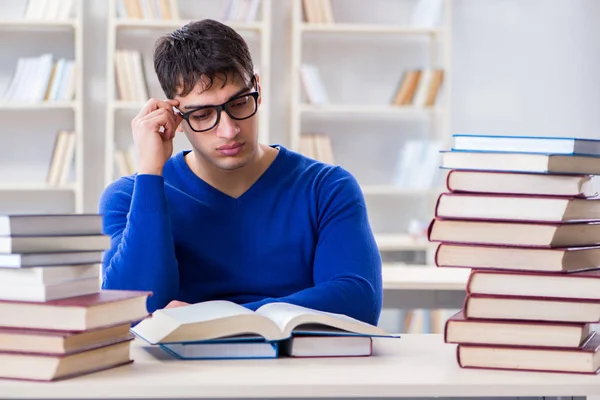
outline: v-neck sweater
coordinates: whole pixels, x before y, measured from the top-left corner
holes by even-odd
[[[318,162],[277,144],[279,151],[273,162],[252,186],[239,197],[234,198],[218,190],[195,175],[185,161],[185,151],[175,154],[165,164],[162,175],[136,174],[116,180],[105,189],[99,202],[99,213],[103,216],[103,232],[111,237],[111,245],[103,256],[102,288],[109,289],[152,291],[147,303],[149,313],[175,300],[191,303],[213,300],[229,300],[253,310],[270,302],[287,302],[318,310],[344,314],[371,324],[378,323],[382,305],[381,259],[368,218],[364,197],[356,179],[344,168]]]

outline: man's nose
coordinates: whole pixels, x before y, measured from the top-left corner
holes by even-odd
[[[236,120],[234,120],[228,116],[226,112],[222,112],[221,117],[219,123],[217,127],[217,136],[228,139],[232,139],[236,137],[240,130]]]

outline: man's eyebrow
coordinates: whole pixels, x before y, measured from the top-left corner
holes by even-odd
[[[246,87],[239,90],[228,98],[227,102],[234,98],[241,95],[246,92],[250,90],[250,88]],[[216,106],[214,105],[187,105],[181,108],[186,109],[194,109],[202,107],[207,107]]]

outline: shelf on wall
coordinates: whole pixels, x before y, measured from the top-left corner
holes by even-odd
[[[117,19],[114,24],[115,28],[120,29],[177,29],[192,21],[190,20],[146,20],[124,19]],[[237,30],[256,31],[260,31],[264,28],[262,22],[221,21],[225,24]]]
[[[382,115],[380,114],[395,116],[410,115],[414,116],[434,114],[438,112],[438,108],[429,108],[410,106],[377,105],[343,104],[326,104],[320,105],[304,104],[300,104],[300,112],[307,114],[348,114],[371,115],[371,114]]]
[[[58,186],[53,186],[49,185],[44,182],[0,182],[0,191],[75,191],[75,184],[70,184]]]
[[[77,22],[73,19],[63,20],[34,20],[16,19],[12,20],[6,19],[0,19],[0,28],[10,28],[8,29],[23,28],[50,29],[53,30],[57,28],[66,29],[73,29],[77,26]]]
[[[73,109],[73,110],[77,108],[77,103],[74,101],[65,102],[61,101],[49,102],[5,102],[4,103],[0,102],[0,110],[28,110],[51,109]]]
[[[442,34],[445,30],[442,28],[422,28],[418,27],[394,25],[374,24],[342,23],[321,23],[302,23],[300,26],[300,30],[304,32],[356,33],[361,34],[369,33],[376,34],[410,34],[429,35],[433,36]]]
[[[425,251],[437,247],[434,243],[429,242],[426,237],[416,238],[407,234],[396,234],[398,233],[386,234],[380,233],[375,235],[375,240],[380,251]]]
[[[366,195],[383,195],[406,196],[433,196],[437,195],[441,190],[432,188],[420,189],[412,189],[402,188],[391,184],[389,185],[361,185],[362,192]]]

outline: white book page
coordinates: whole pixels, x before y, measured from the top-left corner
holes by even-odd
[[[209,321],[233,316],[253,314],[253,311],[232,302],[219,300],[217,301],[208,301],[175,308],[161,309],[156,312],[175,320],[182,324],[186,324]]]
[[[274,321],[285,334],[289,335],[294,328],[300,325],[307,324],[321,324],[351,332],[373,335],[382,335],[387,336],[390,334],[379,328],[368,324],[345,315],[315,310],[287,303],[270,303],[257,309],[256,313],[267,317]]]

